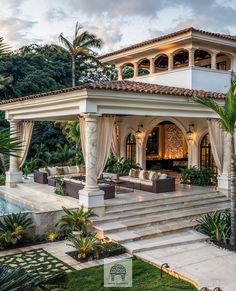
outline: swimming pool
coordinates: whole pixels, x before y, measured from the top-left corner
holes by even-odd
[[[21,205],[14,201],[3,196],[0,196],[0,215],[1,215],[9,213],[13,213],[27,211],[31,210],[31,209],[26,207],[26,206]]]

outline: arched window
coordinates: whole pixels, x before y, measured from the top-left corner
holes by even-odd
[[[203,138],[201,142],[200,149],[200,167],[203,168],[210,168],[213,174],[217,174],[217,169],[212,153],[210,141],[209,134],[207,133]]]
[[[231,69],[231,60],[229,56],[227,54],[223,53],[218,53],[216,56],[216,67],[218,70],[222,70],[226,71]]]
[[[188,66],[189,60],[189,54],[187,50],[184,49],[179,51],[173,56],[173,64],[175,70],[175,68],[179,68],[183,67]]]
[[[200,67],[211,68],[211,56],[209,52],[203,50],[199,50],[197,49],[194,53],[194,65]]]
[[[164,54],[160,56],[155,59],[155,72],[161,72],[167,70],[168,70],[168,56]]]
[[[123,66],[122,71],[123,79],[127,79],[135,77],[134,76],[134,67],[132,63],[128,63],[124,65]]]
[[[141,76],[146,75],[150,73],[150,61],[147,59],[143,59],[143,60],[139,62],[138,69],[138,76]]]
[[[126,141],[126,159],[131,161],[132,164],[135,164],[136,162],[136,140],[134,134],[130,133],[127,138]]]

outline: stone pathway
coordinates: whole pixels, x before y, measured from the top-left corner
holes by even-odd
[[[173,271],[178,274],[183,278],[187,278],[201,288],[202,287],[207,287],[211,290],[217,287],[220,287],[222,291],[232,291],[236,290],[236,254],[219,248],[206,242],[200,242],[202,243],[184,244],[186,245],[173,246],[136,253],[136,256],[159,267],[164,263],[168,263],[171,271]]]
[[[32,258],[33,266],[35,261],[38,261],[38,265],[46,264],[49,268],[51,263],[51,271],[55,267],[54,263],[61,267],[65,265],[69,266],[70,271],[74,269],[78,270],[91,267],[102,265],[104,264],[104,259],[91,261],[82,263],[80,263],[65,253],[70,252],[76,249],[68,245],[66,241],[60,241],[56,242],[42,244],[26,247],[13,249],[4,251],[0,251],[0,264],[5,262],[8,263],[16,264],[17,261],[19,265],[25,265],[24,258],[28,259],[30,255]],[[105,259],[106,263],[109,263],[121,259],[132,257],[130,254],[121,254],[123,255],[116,256],[109,258]],[[45,258],[45,260],[41,259],[42,261],[40,264],[39,255],[42,254]],[[47,257],[45,254],[48,254],[48,259]]]

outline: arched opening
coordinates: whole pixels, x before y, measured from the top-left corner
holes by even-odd
[[[146,169],[161,169],[178,170],[181,168],[187,168],[188,164],[188,146],[184,134],[178,126],[172,122],[168,121],[164,121],[155,126],[149,134],[146,145]]]
[[[168,56],[164,54],[159,56],[155,59],[155,72],[160,72],[168,70]]]
[[[197,49],[196,51],[195,49],[194,56],[194,64],[195,66],[207,68],[211,68],[211,56],[209,52],[202,50]]]
[[[221,70],[222,70],[226,71],[231,70],[231,60],[229,56],[227,54],[223,53],[218,53],[216,56],[216,69]]]
[[[147,59],[143,59],[143,60],[139,62],[138,69],[138,76],[141,76],[146,75],[150,73],[150,61]]]
[[[175,55],[174,53],[173,60],[173,68],[175,69],[188,66],[189,62],[189,52],[186,50],[185,49],[178,51]]]
[[[135,77],[134,76],[134,65],[131,63],[126,63],[128,64],[124,64],[122,68],[122,73],[123,79],[127,79]]]
[[[131,161],[131,164],[135,164],[136,162],[136,141],[135,137],[133,133],[131,133],[127,136],[126,143],[126,159]]]
[[[200,145],[200,167],[203,168],[207,168],[211,169],[212,174],[217,174],[217,169],[212,153],[210,141],[209,134],[207,133],[203,138]]]

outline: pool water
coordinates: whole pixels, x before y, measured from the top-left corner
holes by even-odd
[[[6,198],[2,196],[0,196],[0,215],[2,214],[13,213],[27,211],[31,210],[30,209],[24,206],[22,206],[13,201]]]

